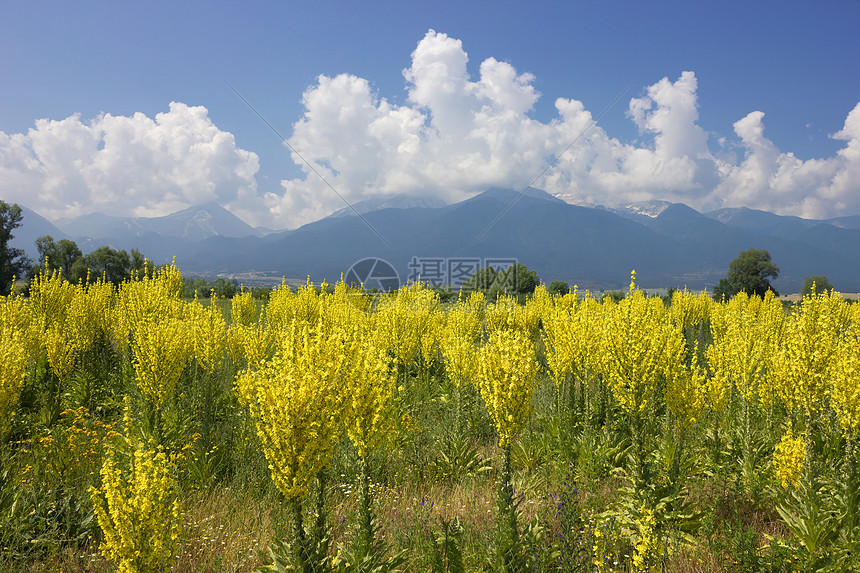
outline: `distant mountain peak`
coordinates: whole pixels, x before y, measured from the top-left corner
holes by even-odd
[[[399,194],[390,196],[375,197],[356,202],[349,206],[344,207],[329,215],[325,218],[338,218],[348,216],[354,216],[356,212],[362,215],[374,211],[385,209],[432,208],[437,208],[445,206],[445,202],[431,195],[424,196],[414,195]]]
[[[631,203],[611,209],[620,213],[622,211],[632,214],[649,217],[653,219],[658,217],[668,208],[674,204],[670,202],[659,200],[650,200],[647,201]]]
[[[505,188],[491,187],[484,191],[461,202],[466,203],[482,200],[493,200],[508,203],[519,200],[521,198],[526,197],[556,203],[566,203],[564,200],[538,188],[530,187],[525,190]]]
[[[182,238],[192,240],[200,240],[214,236],[233,237],[258,236],[265,234],[247,224],[231,212],[215,202],[200,204],[161,217],[122,217],[110,216],[99,213],[92,213],[71,219],[57,221],[56,225],[67,234],[79,240],[86,238],[118,244],[123,244],[133,237],[141,237],[148,234],[155,234],[169,238]]]
[[[625,218],[642,222],[656,219],[662,215],[666,210],[675,205],[681,205],[666,201],[656,200],[650,200],[641,202],[633,202],[625,204],[613,206],[597,206],[596,208],[608,211]]]

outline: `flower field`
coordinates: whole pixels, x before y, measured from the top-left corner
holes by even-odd
[[[108,282],[72,285],[57,274],[36,277],[28,295],[0,298],[0,568],[4,571],[417,571],[854,571],[860,546],[860,482],[855,445],[860,425],[860,309],[836,293],[811,295],[788,307],[769,294],[764,299],[741,294],[724,303],[680,290],[664,300],[638,290],[634,280],[622,301],[598,300],[583,292],[551,297],[542,286],[526,300],[502,296],[489,303],[480,292],[446,304],[430,289],[414,284],[387,295],[369,295],[342,284],[274,289],[264,302],[243,291],[232,299],[181,300],[182,273],[172,265],[114,287]]]

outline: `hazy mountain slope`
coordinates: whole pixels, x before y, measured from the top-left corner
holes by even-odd
[[[142,237],[150,233],[173,238],[180,238],[188,240],[199,240],[214,236],[238,237],[255,236],[261,233],[225,209],[215,203],[207,203],[164,216],[151,218],[143,217],[116,217],[95,213],[58,221],[58,226],[69,235],[75,237],[108,240],[126,240],[130,237]]]
[[[750,229],[724,224],[709,215],[704,215],[682,204],[674,204],[649,223],[649,227],[680,242],[687,251],[687,258],[699,261],[699,268],[724,277],[729,264],[741,251],[755,248],[768,250],[773,260],[780,268],[780,278],[774,283],[776,288],[789,292],[797,292],[806,276],[813,274],[826,274],[834,284],[840,283],[839,288],[846,290],[860,287],[860,278],[857,271],[860,252],[856,248],[860,243],[860,232],[855,236],[841,235],[848,243],[833,249],[834,240],[824,241],[822,237],[830,229],[837,234],[843,230],[790,217],[785,218],[762,212],[741,213],[741,218],[729,219],[735,222],[756,219],[762,221],[762,227]],[[849,242],[855,245],[854,252],[847,248]],[[697,263],[691,263],[689,268],[694,269]],[[762,229],[768,229],[772,234],[765,233]]]
[[[537,271],[546,280],[560,279],[579,283],[586,288],[606,288],[625,283],[633,267],[655,280],[670,281],[673,275],[681,271],[680,262],[667,271],[661,261],[679,252],[677,245],[641,225],[607,212],[570,205],[551,197],[523,195],[479,240],[475,238],[520,194],[510,191],[493,190],[460,203],[442,208],[385,209],[365,214],[365,218],[390,244],[384,242],[358,217],[327,219],[306,225],[256,251],[233,254],[231,260],[219,259],[225,268],[237,268],[240,262],[255,270],[280,270],[290,277],[302,272],[318,279],[335,280],[355,262],[366,257],[380,257],[394,264],[404,279],[409,273],[408,264],[412,258],[514,258]],[[198,252],[195,266],[206,267],[216,263],[215,248]]]
[[[22,249],[26,252],[28,257],[34,260],[38,260],[38,252],[35,246],[36,239],[43,236],[50,235],[56,241],[69,238],[65,233],[48,220],[29,208],[20,205],[22,210],[22,217],[21,226],[13,231],[13,240],[10,242],[12,247]]]
[[[363,205],[361,217],[340,213],[306,225],[296,230],[262,235],[216,205],[205,205],[156,219],[124,219],[95,215],[64,223],[65,228],[78,231],[88,227],[98,239],[77,239],[84,253],[104,244],[123,249],[138,248],[157,263],[170,261],[174,254],[181,269],[190,274],[205,275],[250,273],[334,281],[360,259],[377,256],[393,264],[404,280],[411,275],[410,262],[459,258],[484,262],[488,258],[514,259],[537,271],[544,281],[563,280],[590,289],[626,288],[631,270],[636,269],[641,286],[709,288],[725,276],[730,262],[742,251],[752,248],[767,249],[782,272],[774,286],[782,292],[796,292],[807,275],[826,274],[835,287],[845,292],[860,292],[860,229],[853,228],[860,218],[846,217],[831,221],[812,221],[747,209],[724,209],[704,215],[684,205],[656,201],[613,209],[574,206],[535,188],[523,193],[515,190],[491,189],[460,203],[438,207],[408,198]],[[18,231],[19,244],[46,233],[63,239],[63,232],[46,221],[25,215],[25,228]]]

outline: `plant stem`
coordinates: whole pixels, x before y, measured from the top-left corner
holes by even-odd
[[[369,554],[373,541],[372,519],[370,493],[370,483],[367,458],[362,456],[360,462],[360,492],[359,505],[360,533],[359,540]]]
[[[502,446],[503,452],[503,463],[499,486],[499,532],[500,536],[498,549],[500,562],[505,566],[503,570],[507,573],[519,570],[517,566],[518,561],[519,543],[516,509],[513,488],[511,480],[512,475],[511,468],[511,444],[507,442]]]
[[[290,507],[292,515],[294,557],[301,567],[301,571],[306,572],[311,571],[307,559],[307,543],[303,524],[302,507],[300,498],[290,499]]]

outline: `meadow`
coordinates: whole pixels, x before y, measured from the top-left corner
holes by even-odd
[[[263,303],[244,291],[230,299],[182,299],[180,269],[168,265],[116,287],[107,282],[72,285],[56,273],[36,276],[27,295],[0,298],[0,570],[131,573],[147,571],[561,571],[854,571],[860,543],[860,495],[855,447],[860,416],[860,309],[834,292],[808,296],[787,307],[769,294],[763,299],[742,294],[722,303],[680,290],[665,298],[646,296],[632,280],[625,297],[600,301],[584,292],[551,297],[542,286],[524,300],[503,296],[491,302],[478,292],[444,304],[432,290],[415,284],[386,295],[369,295],[341,284],[275,288]]]

